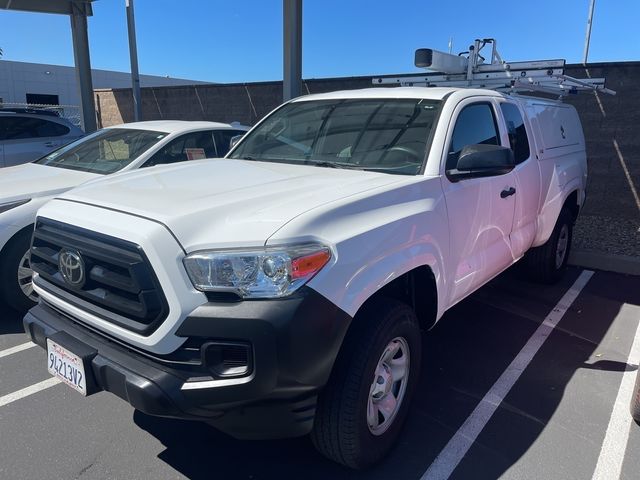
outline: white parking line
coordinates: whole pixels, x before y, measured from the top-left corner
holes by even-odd
[[[28,342],[0,351],[0,358],[2,358],[18,352],[23,351],[36,346],[36,344],[32,342]]]
[[[632,420],[629,410],[634,388],[636,370],[624,372],[603,443],[595,470],[592,479],[599,480],[618,479],[621,473]],[[626,364],[637,365],[640,361],[640,324],[636,330],[635,337]],[[638,309],[624,304],[621,309],[621,313],[626,308]],[[636,312],[631,316],[638,316]]]
[[[448,479],[504,399],[550,334],[595,272],[584,270],[571,287],[564,295],[527,342],[515,358],[483,398],[474,410],[436,458],[421,478],[421,480],[443,480]]]
[[[0,407],[4,406],[13,402],[41,391],[51,387],[61,382],[55,377],[53,377],[48,379],[17,391],[0,397]]]

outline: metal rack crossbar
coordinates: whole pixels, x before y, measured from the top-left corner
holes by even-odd
[[[586,91],[596,91],[615,96],[615,91],[605,87],[605,78],[578,79],[565,74],[565,59],[516,62],[504,62],[497,51],[495,39],[475,40],[469,51],[455,55],[431,49],[417,49],[415,55],[415,66],[434,71],[425,75],[397,77],[382,77],[372,79],[373,84],[378,85],[484,88],[514,93],[525,92],[541,92],[561,97]],[[492,44],[491,63],[484,63],[485,58],[481,54],[483,48]]]

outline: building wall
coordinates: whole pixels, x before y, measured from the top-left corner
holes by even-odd
[[[251,125],[282,103],[282,82],[257,82],[234,84],[204,84],[158,88],[141,88],[143,118],[147,120],[166,119],[199,120],[211,120],[227,122],[238,121],[244,124]],[[123,89],[96,89],[95,94],[99,125],[106,126],[133,121],[133,109],[131,88]],[[318,93],[344,89],[371,88],[371,77],[353,77],[347,78],[312,79],[303,82],[303,93]]]
[[[55,65],[0,60],[0,97],[4,103],[26,103],[26,93],[58,95],[60,105],[79,105],[80,101],[74,67]],[[93,69],[92,74],[93,86],[98,89],[107,88],[126,88],[131,86],[130,73]],[[141,75],[141,86],[152,87],[205,83],[189,80],[147,75]]]
[[[623,62],[619,63],[592,64],[587,67],[573,66],[567,70],[567,74],[580,78],[591,78],[606,77],[608,87],[618,92],[615,96],[597,94],[570,96],[567,101],[576,107],[582,121],[586,140],[589,170],[587,200],[584,211],[576,227],[576,244],[580,249],[640,257],[640,62]]]
[[[578,249],[640,257],[640,79],[640,62],[592,64],[586,68],[576,65],[567,67],[566,73],[579,78],[606,77],[608,87],[617,91],[617,96],[585,94],[569,97],[566,101],[576,106],[582,120],[586,138],[589,167],[588,193],[587,202],[576,228],[575,245]],[[143,116],[144,120],[165,119],[236,121],[251,125],[282,102],[282,85],[280,81],[259,83],[212,85],[197,85],[182,87],[142,88]],[[100,126],[106,126],[132,121],[133,114],[130,88],[95,91]],[[344,89],[367,88],[372,86],[371,77],[355,77],[305,80],[303,88],[304,93],[315,93]]]

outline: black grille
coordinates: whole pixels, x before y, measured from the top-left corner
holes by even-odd
[[[157,328],[168,313],[168,306],[157,279],[141,247],[133,243],[66,224],[46,219],[38,219],[34,232],[31,250],[31,266],[39,275],[51,285],[51,293],[59,293],[64,296],[64,300],[108,321],[140,334],[148,335]],[[59,258],[60,252],[67,249],[79,253],[84,261],[86,280],[79,289],[67,283],[59,270]],[[47,289],[47,284],[38,284],[42,288]]]

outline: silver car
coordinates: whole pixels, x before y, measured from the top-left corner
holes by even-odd
[[[60,117],[54,112],[50,111],[27,109],[0,109],[0,167],[12,166],[33,161],[64,145],[81,138],[84,134],[80,129],[65,119]]]

